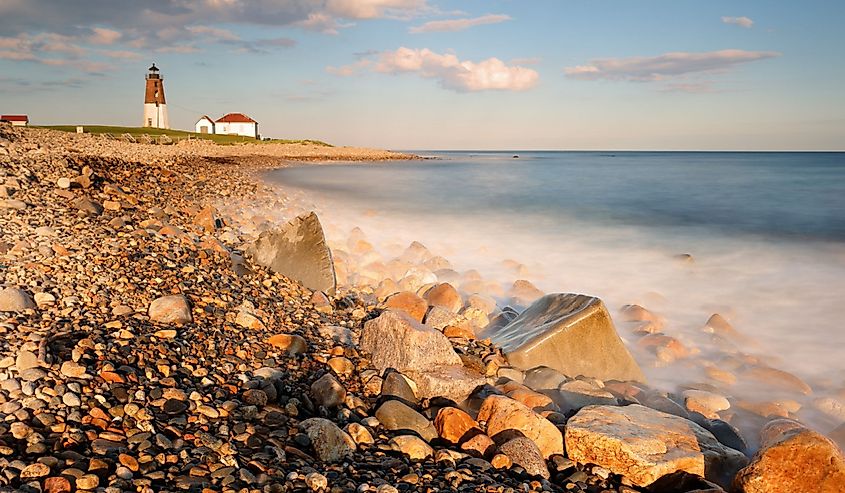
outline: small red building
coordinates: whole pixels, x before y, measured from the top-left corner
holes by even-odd
[[[0,121],[4,121],[9,122],[14,126],[27,126],[29,122],[28,115],[0,115]]]

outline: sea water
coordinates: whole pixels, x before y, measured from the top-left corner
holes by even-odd
[[[723,314],[748,341],[743,351],[763,357],[765,362],[830,389],[845,388],[845,153],[621,152],[416,152],[435,159],[421,161],[290,167],[270,172],[268,179],[320,214],[330,240],[359,226],[378,249],[420,241],[436,254],[446,256],[458,270],[476,269],[486,278],[508,286],[516,279],[527,279],[546,292],[579,292],[602,297],[615,318],[623,304],[641,304],[667,318],[664,332],[705,353],[711,349],[701,328],[712,313]],[[644,369],[652,381],[669,385],[681,379],[678,367]],[[527,266],[516,273],[506,258]],[[637,338],[620,330],[627,343]],[[693,372],[683,378],[700,378]]]

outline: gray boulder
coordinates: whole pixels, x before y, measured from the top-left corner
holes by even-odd
[[[569,376],[583,375],[604,380],[645,381],[645,376],[621,340],[601,299],[584,295],[559,293],[543,296],[506,326],[498,328],[493,326],[484,332],[480,338],[487,338],[503,349],[511,365],[523,369],[547,366]]]
[[[550,479],[550,473],[543,457],[537,445],[530,439],[523,437],[518,437],[510,440],[499,446],[498,452],[503,454],[510,458],[513,463],[522,467],[528,475],[542,477],[546,479]]]
[[[336,292],[336,277],[331,252],[326,243],[322,227],[316,214],[312,212],[310,214],[298,216],[286,224],[275,230],[263,232],[248,250],[255,262],[289,278],[296,280],[309,289],[323,292],[331,296]]]
[[[404,312],[389,310],[384,312],[378,318],[365,322],[361,337],[361,348],[370,354],[373,366],[382,372],[390,367],[403,373],[407,370],[427,372],[442,366],[459,366],[463,363],[444,334],[435,329],[422,325]]]

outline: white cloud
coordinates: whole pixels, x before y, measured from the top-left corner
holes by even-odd
[[[350,65],[339,67],[327,67],[327,71],[337,75],[350,76],[365,68],[376,72],[393,74],[414,73],[422,77],[436,79],[443,87],[460,92],[472,92],[489,90],[522,91],[535,87],[540,75],[534,70],[520,66],[510,66],[497,58],[490,58],[478,62],[462,61],[452,53],[439,54],[427,49],[414,49],[401,47],[394,51],[381,52],[375,59],[366,58]]]
[[[739,17],[723,16],[721,19],[722,22],[726,24],[731,24],[740,26],[744,28],[751,28],[755,22],[753,20],[747,17],[743,16]]]
[[[195,36],[202,37],[217,41],[239,41],[240,37],[231,31],[227,29],[218,28],[204,25],[197,25],[195,26],[187,26],[186,28],[189,33]]]
[[[478,17],[472,18],[431,21],[418,26],[409,28],[409,32],[414,34],[421,33],[451,31],[451,32],[464,30],[476,26],[500,23],[511,20],[511,16],[500,14],[489,14]]]
[[[327,0],[325,10],[328,14],[348,19],[370,19],[386,17],[395,17],[406,18],[422,11],[427,8],[427,4],[426,0]]]
[[[592,60],[589,64],[565,68],[564,72],[568,77],[585,80],[596,80],[600,79],[638,81],[659,81],[697,73],[725,71],[737,65],[780,56],[780,53],[769,51],[749,51],[734,49],[706,52],[674,52],[652,57],[615,58]]]
[[[89,43],[97,45],[110,45],[118,41],[122,37],[122,33],[118,31],[110,29],[98,27],[94,27],[91,29],[92,33],[88,38]]]

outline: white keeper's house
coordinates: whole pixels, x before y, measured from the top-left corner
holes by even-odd
[[[258,123],[254,120],[246,115],[241,113],[229,113],[213,122],[206,114],[198,120],[195,125],[195,129],[196,133],[206,134],[246,136],[258,139],[260,135],[258,129]]]

